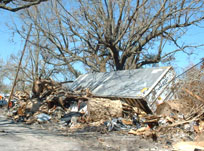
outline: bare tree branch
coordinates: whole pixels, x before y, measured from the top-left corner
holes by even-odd
[[[0,0],[0,8],[6,10],[13,12],[15,12],[23,9],[28,8],[34,5],[40,4],[42,2],[48,1],[46,0],[20,0],[22,1],[18,0],[20,1],[12,0]],[[10,4],[12,5],[16,5],[12,7],[13,6],[10,6]]]

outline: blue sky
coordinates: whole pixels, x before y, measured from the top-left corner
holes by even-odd
[[[14,23],[13,22],[12,20],[16,18],[16,17],[15,13],[7,12],[9,11],[0,10],[1,17],[0,24],[0,50],[1,54],[0,57],[4,59],[5,60],[9,58],[10,54],[19,52],[19,50],[21,50],[23,42],[17,34],[16,35],[14,40],[13,38],[13,34],[11,30],[10,30],[8,26],[10,26]]]
[[[202,58],[204,58],[204,47],[201,47],[193,49],[194,54],[190,56],[182,52],[177,53],[175,56],[176,60],[171,64],[176,68],[179,68],[179,70],[185,69],[190,65],[198,63],[201,59]],[[191,45],[199,45],[204,44],[204,23],[202,23],[203,28],[198,27],[194,26],[190,27],[188,32],[182,39],[186,44]],[[168,46],[167,49],[171,49],[171,46]]]
[[[15,13],[7,12],[9,11],[0,10],[1,17],[0,24],[0,50],[1,53],[0,58],[2,58],[5,60],[9,58],[10,54],[14,53],[15,54],[22,50],[24,43],[24,42],[16,33],[14,39],[12,38],[13,34],[11,30],[10,31],[7,25],[11,25],[13,24],[12,20],[16,20],[16,18],[17,18]],[[177,70],[181,71],[181,70],[186,68],[189,64],[194,64],[200,61],[201,58],[204,57],[204,46],[203,48],[197,49],[196,50],[194,55],[189,56],[185,54],[182,53],[178,53],[175,57],[177,58],[176,59],[172,64],[175,68]],[[186,43],[191,44],[200,44],[204,43],[204,28],[200,28],[196,27],[191,27],[189,30],[188,34],[182,38]],[[174,47],[170,46],[165,47],[168,49],[174,49],[172,48]],[[203,22],[203,27],[204,27],[204,23]]]

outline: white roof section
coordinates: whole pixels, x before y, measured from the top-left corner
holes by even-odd
[[[92,93],[94,96],[103,97],[109,97],[130,98],[143,98],[148,95],[151,91],[157,84],[165,75],[171,68],[172,67],[157,67],[155,68],[148,68],[142,69],[126,70],[109,72],[99,73],[92,73],[79,76],[71,85],[70,87],[74,90],[79,89],[84,89],[89,88],[89,89]]]

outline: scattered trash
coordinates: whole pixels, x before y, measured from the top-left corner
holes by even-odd
[[[73,118],[78,117],[84,116],[83,115],[83,114],[79,112],[69,112],[69,113],[62,116],[61,121],[63,121],[67,123],[68,125],[72,120],[73,122]],[[75,122],[76,124],[76,121]]]
[[[7,106],[8,102],[5,100],[0,100],[0,107]]]
[[[110,121],[108,121],[104,122],[105,126],[106,126],[108,131],[111,132],[109,131],[114,131],[127,130],[131,128],[132,127],[123,123],[122,119],[118,118],[120,119],[113,118],[115,119],[113,119]]]
[[[145,126],[147,127],[142,127],[136,130],[132,129],[128,132],[129,134],[140,135],[145,135],[146,136],[152,134],[152,132],[150,128],[151,127]]]
[[[42,123],[50,120],[52,118],[50,116],[44,113],[41,113],[36,116],[38,122]]]

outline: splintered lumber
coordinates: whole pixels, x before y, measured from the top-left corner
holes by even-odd
[[[111,118],[112,117],[121,117],[122,115],[123,107],[122,109],[122,104],[120,100],[113,100],[101,98],[90,98],[88,101],[88,112],[89,120],[94,121],[98,121],[102,119],[107,120]]]

